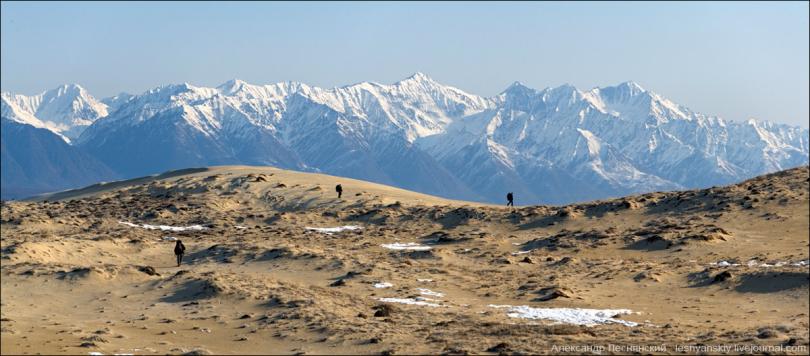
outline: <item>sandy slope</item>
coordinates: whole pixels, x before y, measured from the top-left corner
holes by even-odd
[[[773,353],[806,353],[808,342],[808,167],[803,167],[754,179],[733,186],[683,192],[657,193],[562,207],[536,206],[515,209],[447,200],[375,184],[343,178],[255,167],[219,167],[171,172],[158,176],[94,186],[25,202],[4,202],[2,208],[2,353],[319,353],[581,353],[585,347],[655,346],[642,353],[681,353],[679,348],[705,345],[770,346]],[[510,309],[490,305],[554,308],[631,309],[633,314],[605,316],[610,323],[587,326],[509,317]],[[184,266],[174,267],[173,244],[167,237],[181,238],[189,249]],[[205,230],[169,231],[144,228],[140,225],[201,226]],[[391,250],[380,245],[416,243],[430,250]],[[328,234],[306,227],[327,228],[350,225],[362,228]],[[333,186],[340,182],[345,190],[343,200],[336,199]],[[612,348],[601,353],[627,353],[628,349]],[[403,298],[422,305],[400,304]],[[391,287],[374,288],[385,281]]]

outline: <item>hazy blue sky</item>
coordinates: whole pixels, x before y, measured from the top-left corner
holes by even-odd
[[[632,80],[694,110],[736,120],[752,117],[807,126],[810,67],[808,56],[808,3],[420,3],[14,3],[2,2],[2,90],[32,95],[63,83],[79,83],[99,98],[123,91],[138,93],[161,84],[185,82],[211,87],[236,77],[258,85],[291,79],[329,88],[363,81],[394,82],[420,70],[439,81],[479,95],[495,95],[517,80],[538,89],[568,83],[584,89]]]

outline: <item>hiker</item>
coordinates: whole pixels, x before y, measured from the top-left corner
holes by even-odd
[[[338,199],[340,199],[342,195],[343,189],[341,185],[342,184],[340,184],[336,185],[336,188],[335,188],[338,195]]]
[[[174,250],[177,260],[177,266],[179,267],[181,264],[183,256],[185,249],[185,247],[180,240],[177,240],[176,243]]]
[[[508,201],[507,206],[511,206],[514,207],[513,198],[513,194],[514,193],[510,192],[506,195]]]

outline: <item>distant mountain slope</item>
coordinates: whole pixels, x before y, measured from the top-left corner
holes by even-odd
[[[45,129],[39,128],[2,118],[2,136],[0,140],[1,192],[2,199],[16,199],[40,193],[82,187],[99,181],[115,179],[118,175],[91,156],[76,147],[70,146],[55,134]]]
[[[696,113],[632,82],[584,91],[568,85],[536,91],[517,82],[495,97],[480,97],[439,83],[420,72],[391,85],[367,82],[327,90],[294,82],[255,86],[235,79],[212,89],[185,84],[164,86],[133,96],[126,94],[102,100],[110,114],[97,119],[73,142],[127,178],[173,169],[224,164],[270,165],[288,169],[321,172],[373,181],[455,199],[501,202],[508,191],[515,192],[518,204],[547,203],[558,204],[645,192],[721,185],[808,163],[808,129],[759,121],[736,122]],[[42,120],[20,104],[3,108],[28,121]]]

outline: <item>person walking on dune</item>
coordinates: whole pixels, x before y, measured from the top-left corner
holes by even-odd
[[[338,195],[338,199],[340,199],[342,195],[343,189],[341,185],[342,184],[337,184],[335,189]]]
[[[174,250],[177,260],[177,266],[179,267],[181,264],[185,249],[185,247],[181,241],[177,239],[176,244]]]
[[[506,197],[507,197],[507,206],[511,206],[514,207],[513,197],[513,193],[511,192],[509,192]]]

